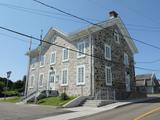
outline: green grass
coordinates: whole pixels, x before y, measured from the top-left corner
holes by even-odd
[[[42,99],[38,101],[38,104],[43,105],[47,105],[58,106],[62,106],[68,102],[74,99],[75,98],[77,97],[70,96],[72,97],[68,97],[70,98],[66,100],[61,100],[60,97],[50,97]]]
[[[0,102],[4,102],[15,103],[20,101],[20,97],[12,97],[14,98],[2,99],[1,98]]]

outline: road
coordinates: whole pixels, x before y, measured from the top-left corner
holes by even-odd
[[[160,120],[160,97],[159,99],[146,102],[142,103],[137,103],[130,105],[118,108],[108,111],[100,113],[95,114],[90,116],[87,116],[79,118],[73,119],[76,120]]]
[[[25,105],[21,104],[17,105],[18,104],[4,103],[0,103],[0,120],[32,120],[46,117],[51,116],[57,115],[65,113],[68,113],[72,111],[65,110],[58,108],[58,109],[54,107],[47,106],[43,106],[29,105]]]

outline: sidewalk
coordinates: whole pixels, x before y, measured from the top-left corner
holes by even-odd
[[[131,104],[139,102],[144,102],[150,100],[158,98],[156,97],[150,97],[148,98],[140,99],[125,101],[123,101],[111,104],[101,107],[97,108],[89,107],[81,107],[69,108],[65,108],[65,110],[68,110],[73,111],[75,112],[63,114],[55,116],[48,117],[39,119],[36,120],[67,120],[76,118],[81,117],[87,116],[90,115],[101,112],[111,110],[115,108],[120,107]]]

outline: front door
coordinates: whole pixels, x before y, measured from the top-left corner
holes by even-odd
[[[127,92],[130,92],[131,88],[130,87],[130,76],[129,73],[128,75],[126,71],[125,76],[126,89]]]
[[[49,90],[55,90],[55,71],[50,71],[49,74]]]

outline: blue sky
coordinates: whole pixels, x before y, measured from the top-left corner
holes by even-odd
[[[159,15],[160,7],[159,8],[160,1],[158,0],[115,0],[55,0],[40,0],[46,3],[86,19],[93,22],[102,21],[108,19],[108,12],[112,10],[116,10],[119,14],[129,31],[132,37],[145,42],[158,46],[160,46],[160,39],[159,41],[160,33],[160,13]],[[34,2],[31,0],[0,0],[0,15],[1,13],[0,22],[0,26],[6,27],[24,33],[37,37],[39,37],[42,28],[44,36],[50,27],[55,27],[61,29],[65,32],[72,32],[79,29],[84,27],[88,24],[78,20],[72,18],[62,14],[52,9],[47,8]],[[0,76],[5,77],[7,71],[12,71],[11,79],[15,81],[15,80],[22,79],[23,75],[27,73],[27,64],[28,60],[25,54],[28,49],[29,45],[29,39],[24,37],[15,35],[15,34],[0,30]],[[140,62],[154,61],[160,58],[160,50],[135,42],[139,50],[139,53],[135,55],[136,66],[160,70],[159,61],[154,63],[137,63]],[[136,74],[143,73],[154,72],[150,71],[136,69]],[[38,43],[35,40],[32,47],[36,47]],[[158,78],[159,76],[160,72],[155,72]],[[44,13],[41,11],[48,11]],[[21,7],[14,7],[19,6]]]

